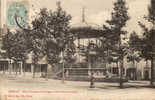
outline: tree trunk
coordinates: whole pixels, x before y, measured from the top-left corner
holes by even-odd
[[[14,72],[16,76],[17,74],[17,65],[15,61],[14,63]]]
[[[116,65],[117,63],[118,72],[117,76],[119,76],[119,62],[117,60]]]
[[[137,71],[138,73],[137,68],[137,60],[135,63],[135,70],[136,68],[135,73],[135,80],[138,80],[138,77],[137,74],[138,76]]]
[[[133,78],[132,76],[133,80],[137,79],[134,77],[136,77],[136,73],[133,69],[132,75],[133,73]],[[133,68],[137,69],[136,68],[135,63],[135,60],[133,60]]]
[[[46,81],[48,81],[48,65],[47,63],[46,74]]]
[[[32,64],[33,70],[33,78],[35,78],[35,70],[36,64]]]
[[[25,60],[22,61],[23,72],[23,76],[25,76]]]
[[[65,64],[64,66],[64,50],[62,53],[63,61],[63,63],[62,68],[63,66],[62,71],[62,82],[64,85],[65,81],[64,82],[65,78],[64,73],[65,75],[64,70],[65,72],[64,68]]]
[[[42,77],[41,65],[40,63],[39,67],[40,73],[40,77]]]
[[[122,54],[123,52],[121,49],[121,43],[122,45],[121,40],[121,35],[119,35],[119,50],[122,51],[119,55],[121,59],[120,60],[120,88],[123,88],[123,71],[124,59],[124,55]]]
[[[22,75],[23,69],[23,67],[21,63],[17,63],[19,64],[19,74]]]
[[[120,88],[123,88],[123,60],[121,60],[120,65]]]
[[[151,63],[151,74],[150,85],[153,86],[154,76],[154,67],[153,69],[154,65],[154,61],[153,63],[154,59],[152,56]]]
[[[9,73],[11,76],[12,71],[12,67],[11,58],[9,61]]]
[[[3,65],[3,74],[5,74],[5,67],[7,66]]]
[[[16,73],[17,76],[19,71],[19,66],[17,62],[15,61]]]

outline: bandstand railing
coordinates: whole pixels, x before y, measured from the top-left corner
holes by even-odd
[[[95,76],[106,76],[106,72],[108,70],[105,68],[65,68],[66,76],[66,77],[75,76],[90,76],[91,74],[91,72],[93,72]]]

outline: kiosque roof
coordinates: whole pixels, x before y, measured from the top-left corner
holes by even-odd
[[[98,25],[93,23],[89,23],[85,21],[85,11],[83,8],[82,21],[82,22],[75,24],[71,25],[71,32],[77,36],[79,38],[95,38],[99,37],[104,36],[105,30],[104,32],[103,28]]]

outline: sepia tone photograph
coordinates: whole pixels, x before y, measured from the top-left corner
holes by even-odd
[[[155,100],[155,0],[0,0],[0,100]]]

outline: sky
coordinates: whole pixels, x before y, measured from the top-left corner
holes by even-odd
[[[85,10],[86,20],[88,23],[92,23],[97,24],[101,26],[104,24],[106,20],[111,18],[111,13],[113,9],[113,3],[117,0],[59,0],[61,1],[61,5],[63,8],[63,9],[67,11],[67,13],[71,14],[72,16],[71,24],[75,24],[80,22],[82,19],[82,9],[84,6]],[[141,31],[141,30],[137,23],[139,22],[137,21],[141,21],[145,23],[144,19],[144,15],[147,15],[147,9],[150,2],[150,0],[126,0],[128,9],[128,14],[129,12],[130,19],[127,23],[127,28],[126,28],[129,33],[136,31],[139,35]],[[47,7],[49,9],[55,10],[56,8],[56,1],[58,0],[30,0],[30,2],[34,9],[37,10],[37,8]]]
[[[72,18],[71,22],[72,26],[74,24],[80,23],[82,19],[82,10],[83,6],[85,8],[85,12],[86,18],[85,18],[88,23],[92,23],[97,24],[101,26],[104,24],[107,19],[110,19],[112,10],[113,10],[113,3],[117,0],[60,0],[62,8],[69,14],[71,14]],[[147,14],[147,9],[148,5],[150,2],[150,0],[126,0],[128,9],[128,14],[129,12],[130,19],[127,23],[127,30],[130,34],[132,31],[136,31],[139,35],[141,31],[141,30],[137,23],[140,21],[145,22],[143,18],[145,14],[146,16]],[[33,16],[34,12],[40,10],[38,9],[43,8],[45,7],[49,9],[54,10],[56,9],[56,4],[57,0],[23,0],[29,2],[29,10],[30,16],[34,17]],[[1,19],[2,21],[6,20],[6,14],[2,14],[4,18]],[[8,0],[9,3],[9,1],[24,1],[22,0]],[[2,6],[3,9],[1,10],[5,9],[6,11],[6,7]],[[7,0],[2,0],[2,2],[3,2],[7,1]]]

